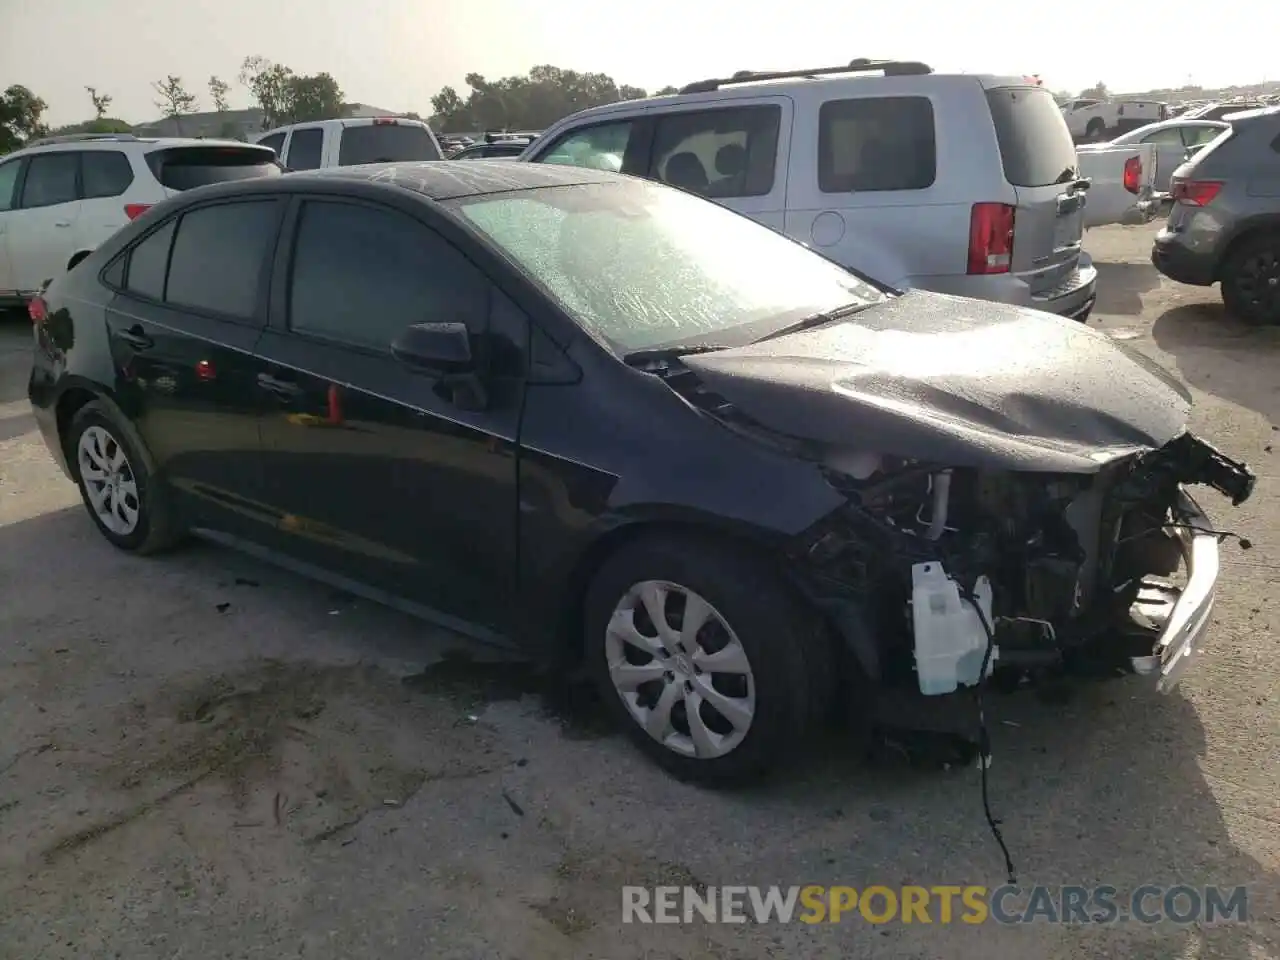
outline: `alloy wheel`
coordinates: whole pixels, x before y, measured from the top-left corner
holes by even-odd
[[[77,446],[77,462],[86,495],[97,518],[108,531],[119,536],[127,536],[134,532],[139,522],[141,506],[137,481],[123,447],[109,431],[99,425],[90,425],[81,433]]]
[[[1254,306],[1268,312],[1274,312],[1280,305],[1280,254],[1268,251],[1255,254],[1244,261],[1236,277],[1236,285],[1242,298]]]
[[[707,601],[691,589],[675,583],[649,580],[634,584],[615,606],[605,636],[607,667],[612,684],[633,719],[655,740],[677,754],[702,760],[724,756],[740,745],[750,728],[756,710],[755,681],[745,648],[723,616]]]

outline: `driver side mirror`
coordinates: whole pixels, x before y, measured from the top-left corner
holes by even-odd
[[[488,396],[477,370],[477,364],[472,351],[471,335],[465,323],[452,321],[417,323],[406,328],[391,343],[391,353],[398,361],[415,371],[438,378],[437,393],[461,409],[480,411],[488,407]]]

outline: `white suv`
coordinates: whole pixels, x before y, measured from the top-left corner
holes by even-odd
[[[281,174],[280,166],[269,149],[233,141],[185,139],[141,139],[125,134],[58,137],[39,141],[0,159],[0,306],[22,304],[45,282],[73,266],[114,232],[154,204],[179,191],[214,182]]]
[[[615,103],[579,112],[551,126],[519,157],[523,161],[587,165],[655,179],[704,195],[810,246],[835,261],[901,290],[914,287],[1028,306],[1084,320],[1095,301],[1096,269],[1081,248],[1082,218],[1088,183],[1080,178],[1075,148],[1053,95],[1032,78],[934,74],[926,65],[912,62],[856,60],[844,66],[769,73],[740,72],[732,77],[691,83],[676,95]]]
[[[368,117],[299,123],[273,129],[259,136],[255,142],[273,148],[288,170],[306,170],[371,163],[416,160],[441,160],[442,154],[437,139],[427,124],[412,119],[392,117]]]

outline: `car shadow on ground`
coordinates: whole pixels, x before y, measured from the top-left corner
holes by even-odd
[[[1152,334],[1157,345],[1176,359],[1181,377],[1197,388],[1258,412],[1275,425],[1280,425],[1280,326],[1262,327],[1248,325],[1231,316],[1220,302],[1183,304],[1167,310],[1153,323]]]
[[[824,737],[810,760],[786,777],[753,789],[714,792],[677,782],[646,761],[620,737],[591,728],[600,718],[591,709],[547,723],[534,711],[523,714],[518,736],[530,787],[573,816],[576,841],[613,854],[627,843],[616,827],[625,820],[647,849],[676,850],[689,875],[704,884],[1002,884],[1004,865],[983,817],[978,771],[971,766],[923,767],[882,758],[869,763],[848,736]],[[28,600],[0,611],[0,633],[16,639],[0,698],[0,716],[14,752],[50,733],[31,726],[53,722],[55,697],[79,702],[55,723],[68,737],[117,698],[137,695],[162,676],[145,665],[160,651],[175,645],[183,659],[170,670],[189,673],[245,655],[420,664],[452,645],[446,637],[426,653],[420,622],[374,606],[357,614],[329,590],[216,547],[196,546],[159,561],[125,557],[109,549],[78,505],[0,528],[0,584]],[[1280,877],[1236,845],[1198,761],[1206,751],[1205,733],[1193,704],[1178,693],[1161,698],[1140,680],[1128,679],[988,699],[995,760],[990,775],[991,803],[1010,848],[1020,884],[1108,884],[1127,892],[1142,884],[1248,885],[1254,917],[1273,917]],[[1125,956],[1184,956],[1200,940],[1200,954],[1242,960],[1260,955],[1257,929],[1233,924],[1197,928],[1130,925],[1120,927],[963,929],[901,925],[879,928],[882,943],[900,955],[937,955],[940,939],[987,938],[991,954],[1025,937],[1029,952],[1046,955],[1044,937],[1102,956],[1123,937]],[[136,604],[117,605],[116,614],[128,627],[100,668],[105,686],[94,686],[85,662],[73,681],[56,668],[77,646],[77,659],[102,656],[105,624],[78,639],[64,625],[80,623],[103,594],[130,580],[149,585]],[[460,697],[481,713],[484,698],[507,699],[537,690],[510,681],[512,666],[504,663],[458,671],[445,682],[406,683],[419,698]],[[65,817],[58,833],[89,836],[67,803],[52,809],[13,791],[5,781],[5,831]],[[744,958],[766,941],[809,956],[824,938],[850,935],[798,925],[765,928]],[[616,910],[617,889],[600,889],[598,911]],[[84,841],[119,848],[123,840],[104,831]],[[308,618],[340,625],[323,635],[307,632]],[[382,865],[390,883],[404,866],[393,858]],[[52,588],[57,599],[31,602],[30,594]],[[201,619],[232,625],[236,625],[199,633]],[[30,708],[48,702],[50,720]],[[68,557],[80,557],[76,571],[64,567]],[[291,638],[280,636],[284,624],[297,627]]]
[[[1094,262],[1098,272],[1097,287],[1097,299],[1094,310],[1096,314],[1138,316],[1143,310],[1142,295],[1158,287],[1160,282],[1159,275],[1151,265],[1126,262]]]

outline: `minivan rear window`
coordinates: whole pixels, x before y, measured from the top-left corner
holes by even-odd
[[[214,147],[177,147],[150,152],[146,157],[147,164],[159,182],[167,188],[180,191],[215,183],[280,176],[282,171],[273,154],[260,146],[218,146]]]
[[[1015,187],[1039,187],[1074,179],[1077,164],[1076,149],[1065,121],[1051,93],[1044,88],[1010,87],[987,90],[987,97],[998,140],[1006,180]]]
[[[437,145],[427,128],[414,123],[376,123],[367,125],[345,127],[342,131],[339,150],[339,166],[369,163],[418,160],[441,160]]]

